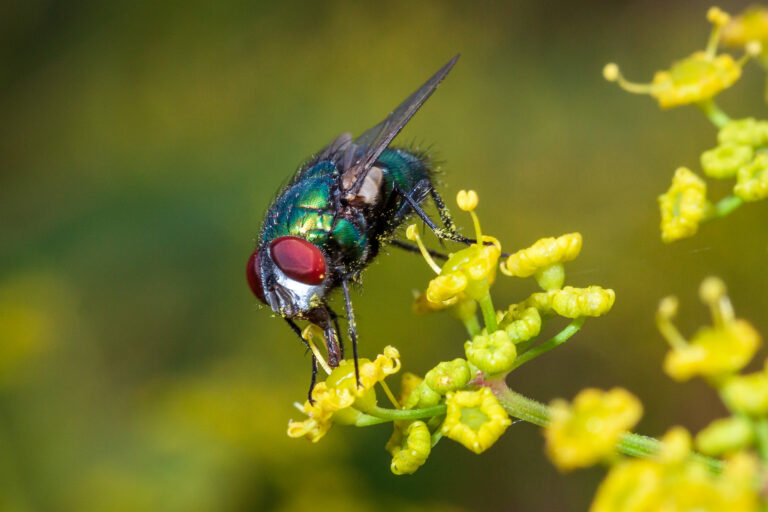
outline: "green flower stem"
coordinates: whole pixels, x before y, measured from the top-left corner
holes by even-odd
[[[762,416],[761,418],[754,420],[754,429],[757,442],[758,452],[763,461],[768,461],[768,419]]]
[[[375,406],[365,412],[369,415],[387,421],[396,420],[411,420],[427,418],[446,414],[446,405],[438,405],[436,406],[419,409],[391,409]]]
[[[736,209],[743,204],[743,200],[737,196],[729,195],[714,204],[710,204],[706,211],[704,221],[725,217],[731,213]]]
[[[496,311],[491,298],[490,293],[481,298],[478,303],[481,309],[486,329],[489,334],[498,330],[496,315]]]
[[[464,325],[470,337],[474,337],[480,333],[482,329],[476,316],[473,316],[462,322]]]
[[[485,384],[491,389],[501,405],[511,416],[541,427],[546,427],[549,423],[551,414],[548,406],[524,396],[509,389],[504,381],[499,379],[486,381]],[[636,457],[649,457],[655,454],[661,446],[661,442],[654,438],[632,433],[627,433],[622,436],[617,446],[617,451],[625,455]],[[718,472],[722,471],[722,461],[694,453],[690,458],[703,462],[713,471]]]
[[[718,107],[712,99],[708,99],[697,103],[696,104],[717,128],[721,128],[730,121],[730,117]]]
[[[543,343],[522,353],[515,361],[513,369],[518,367],[527,362],[545,353],[568,340],[572,336],[582,327],[587,317],[580,317],[573,320],[572,322],[556,335]]]

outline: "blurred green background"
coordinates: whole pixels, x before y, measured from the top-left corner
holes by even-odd
[[[659,297],[677,292],[683,305],[679,324],[688,334],[708,318],[697,298],[698,282],[712,272],[726,279],[738,313],[768,334],[766,278],[768,204],[747,205],[725,220],[706,225],[696,237],[667,247],[660,242],[656,196],[666,189],[678,164],[698,170],[698,154],[715,143],[714,130],[694,107],[661,112],[650,98],[630,96],[601,78],[602,64],[615,59],[629,77],[647,81],[654,71],[706,45],[708,2],[533,2],[521,3],[296,1],[278,2],[129,2],[5,0],[0,13],[0,511],[79,511],[414,510],[585,510],[603,472],[599,468],[562,476],[544,458],[540,431],[519,422],[488,452],[478,457],[448,439],[440,443],[427,464],[413,476],[392,476],[384,448],[391,426],[332,431],[317,445],[285,437],[286,426],[308,386],[310,360],[285,324],[257,305],[245,282],[244,267],[265,210],[276,191],[302,160],[344,130],[359,133],[376,123],[456,52],[463,53],[457,67],[397,140],[432,146],[444,169],[442,193],[451,201],[459,188],[477,189],[484,228],[512,251],[543,237],[579,230],[585,239],[581,258],[568,265],[567,281],[574,285],[599,284],[616,289],[617,302],[609,316],[590,322],[570,343],[510,376],[512,387],[539,400],[570,397],[585,386],[624,386],[643,399],[647,412],[638,430],[656,436],[675,423],[696,429],[723,412],[714,394],[702,382],[675,384],[660,370],[665,344],[653,327],[653,314]],[[431,273],[419,258],[392,250],[366,272],[363,292],[354,296],[363,355],[374,355],[390,342],[400,348],[406,369],[422,374],[436,362],[462,354],[463,330],[447,316],[415,317],[411,312],[411,290],[424,287]],[[721,104],[732,116],[766,116],[762,71],[750,63],[741,82],[722,95]],[[496,287],[497,307],[520,300],[534,289],[532,280],[505,280]],[[733,12],[743,4],[720,4]]]

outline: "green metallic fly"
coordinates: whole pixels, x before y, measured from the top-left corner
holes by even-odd
[[[299,168],[268,209],[259,235],[257,247],[248,260],[246,272],[249,285],[256,297],[282,316],[305,343],[295,319],[306,319],[324,330],[330,367],[336,367],[345,356],[337,317],[326,301],[331,291],[340,286],[345,300],[348,335],[352,345],[356,374],[358,378],[357,334],[349,290],[349,282],[359,280],[362,271],[377,255],[382,245],[388,243],[407,250],[418,250],[413,246],[395,239],[396,229],[411,215],[416,213],[439,238],[465,243],[475,242],[456,233],[444,203],[434,187],[432,165],[424,154],[405,149],[389,147],[391,142],[434,91],[459,59],[457,54],[384,120],[355,139],[345,132]],[[437,207],[443,227],[439,227],[420,206],[430,196]],[[316,380],[317,361],[313,354],[310,396]]]

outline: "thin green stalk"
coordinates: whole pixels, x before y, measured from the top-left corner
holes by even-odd
[[[712,99],[708,99],[697,103],[696,104],[717,128],[721,128],[730,121],[730,117],[716,105]]]
[[[714,204],[710,204],[705,214],[705,221],[727,216],[743,204],[743,200],[739,196],[729,195]]]
[[[482,329],[476,316],[472,316],[467,319],[463,323],[470,337],[474,337],[480,333]]]
[[[419,409],[391,409],[375,406],[365,412],[369,415],[385,420],[411,420],[429,418],[440,415],[446,414],[446,405],[438,405],[436,406]]]
[[[498,330],[496,315],[496,311],[491,298],[490,293],[481,298],[478,302],[481,309],[486,329],[489,334]]]
[[[568,340],[572,336],[582,327],[587,317],[580,317],[573,320],[572,322],[556,335],[543,343],[535,347],[528,350],[517,357],[514,364],[513,369],[518,367],[527,362],[545,353]]]
[[[757,441],[758,453],[763,461],[768,461],[768,419],[763,417],[758,419],[754,420],[754,424],[755,436]]]
[[[504,381],[497,380],[487,382],[502,406],[511,416],[542,427],[546,427],[550,420],[551,413],[549,407],[541,403],[526,397],[509,389]],[[654,438],[633,433],[627,433],[622,436],[617,446],[617,451],[628,456],[639,457],[650,457],[658,451],[662,442]],[[713,471],[718,472],[722,471],[722,461],[694,453],[690,458],[703,462]]]

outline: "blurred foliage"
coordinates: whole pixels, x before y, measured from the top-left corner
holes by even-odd
[[[762,225],[768,206],[760,203],[700,230],[696,237],[665,248],[658,239],[657,198],[677,165],[694,165],[715,134],[692,109],[660,113],[643,98],[629,98],[603,81],[600,71],[606,60],[625,62],[627,75],[642,76],[700,44],[709,29],[697,20],[710,4],[697,1],[491,4],[451,2],[159,2],[7,0],[0,8],[0,367],[0,510],[189,511],[288,510],[328,505],[337,510],[480,509],[585,510],[600,471],[560,476],[543,457],[542,438],[535,428],[514,424],[493,451],[479,456],[448,445],[413,477],[392,477],[383,443],[390,429],[367,429],[354,437],[332,432],[317,446],[286,439],[285,426],[308,385],[310,362],[286,325],[258,308],[245,282],[243,269],[267,203],[301,160],[345,130],[359,133],[377,122],[453,53],[462,52],[461,62],[398,140],[429,146],[442,164],[445,196],[470,187],[482,194],[484,226],[508,245],[524,247],[542,236],[580,230],[590,247],[568,270],[577,287],[599,278],[620,297],[611,314],[582,337],[516,374],[513,387],[541,400],[572,395],[582,387],[623,385],[642,398],[648,412],[637,430],[654,434],[677,422],[698,430],[717,414],[718,403],[699,382],[674,386],[657,365],[666,349],[651,321],[659,297],[675,291],[689,304],[702,277],[715,272],[729,283],[733,302],[760,332],[767,332],[764,265],[768,244]],[[366,272],[364,291],[355,298],[363,355],[374,355],[394,339],[412,368],[424,373],[449,343],[460,356],[464,338],[449,319],[411,315],[411,292],[428,274],[420,259],[392,251]],[[762,95],[763,74],[746,66],[740,94],[723,97],[723,106],[736,117],[755,115],[753,99]],[[693,309],[680,311],[679,325],[699,325],[702,315]],[[534,290],[521,285],[499,301],[514,303]]]

